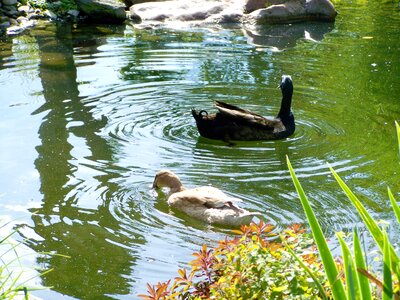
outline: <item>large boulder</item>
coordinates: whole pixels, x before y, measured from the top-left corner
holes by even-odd
[[[113,0],[76,0],[77,8],[90,19],[96,21],[103,23],[122,23],[126,20],[127,16],[125,9],[125,5],[119,1]]]
[[[331,22],[335,20],[337,13],[332,3],[328,0],[291,0],[289,1],[281,1],[284,3],[271,5],[266,8],[257,10],[245,16],[245,21],[257,25],[279,23],[288,23],[305,21],[310,20],[327,21]]]
[[[337,13],[332,4],[329,0],[227,0],[223,1],[217,0],[170,0],[161,2],[148,2],[136,4],[130,7],[130,15],[132,19],[142,21],[203,21],[213,23],[237,23],[244,22],[256,25],[270,23],[288,23],[311,20],[334,21]]]
[[[130,15],[132,19],[144,21],[199,21],[204,20],[213,15],[219,13],[225,9],[226,5],[221,1],[185,0],[169,0],[171,1],[157,2],[151,2],[136,4],[130,7]]]

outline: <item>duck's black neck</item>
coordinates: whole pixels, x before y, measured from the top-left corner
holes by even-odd
[[[292,94],[292,90],[288,91],[284,91],[283,93],[283,96],[281,104],[281,107],[277,117],[282,118],[289,116],[291,112]]]

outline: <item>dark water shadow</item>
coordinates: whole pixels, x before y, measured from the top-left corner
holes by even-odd
[[[45,103],[33,113],[43,116],[39,131],[40,144],[36,148],[38,154],[35,165],[40,177],[40,191],[43,196],[41,206],[31,209],[33,224],[32,229],[41,239],[28,239],[27,244],[37,252],[53,252],[68,256],[46,256],[38,258],[38,264],[55,270],[41,277],[43,285],[52,287],[54,291],[80,299],[113,299],[112,294],[130,294],[130,270],[136,263],[131,251],[125,245],[133,241],[137,244],[143,243],[143,237],[139,235],[131,237],[128,242],[123,234],[119,223],[110,212],[113,193],[121,187],[111,181],[120,176],[110,163],[109,171],[93,177],[92,183],[84,183],[81,179],[75,178],[78,166],[72,153],[74,147],[71,138],[83,139],[90,153],[84,158],[95,162],[113,162],[113,148],[98,133],[107,123],[107,117],[95,118],[90,105],[85,105],[79,95],[77,72],[74,59],[74,47],[84,44],[92,47],[93,53],[105,40],[87,36],[78,38],[76,46],[72,25],[54,24],[32,30],[30,34],[36,39],[40,54],[39,73],[43,89]],[[80,203],[91,190],[101,191],[96,209],[96,203],[91,203],[90,208],[86,208]]]

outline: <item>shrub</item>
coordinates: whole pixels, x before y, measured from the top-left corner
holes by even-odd
[[[158,299],[282,299],[290,295],[294,298],[325,298],[318,283],[326,284],[326,277],[322,271],[316,250],[311,238],[300,225],[295,225],[285,230],[278,238],[273,232],[273,226],[261,222],[257,224],[253,223],[235,231],[239,236],[223,240],[213,249],[208,249],[204,244],[200,251],[194,254],[195,258],[190,264],[192,269],[188,274],[186,269],[178,270],[179,276],[175,278],[173,282],[169,281],[152,286],[148,284],[148,295],[138,295],[143,299],[153,300]],[[288,246],[296,256],[301,258],[304,263],[314,274],[314,279],[295,257],[287,250]]]

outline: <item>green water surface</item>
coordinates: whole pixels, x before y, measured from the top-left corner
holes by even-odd
[[[229,233],[229,229],[206,225],[170,209],[165,201],[165,195],[157,195],[150,189],[154,174],[160,169],[168,168],[177,173],[187,187],[210,184],[244,200],[244,208],[262,213],[262,219],[277,226],[276,231],[294,223],[305,223],[305,218],[286,166],[286,154],[290,158],[326,234],[331,237],[335,231],[347,231],[356,226],[363,230],[360,219],[329,173],[326,163],[330,163],[361,198],[372,215],[389,223],[390,238],[396,243],[400,237],[385,189],[389,186],[400,200],[399,159],[394,121],[400,119],[400,18],[398,2],[368,1],[364,4],[344,3],[336,5],[339,13],[335,24],[313,23],[272,26],[250,30],[234,27],[212,27],[136,29],[130,26],[111,27],[99,26],[41,25],[23,35],[3,39],[0,44],[0,217],[1,223],[12,222],[2,228],[2,234],[18,227],[20,234],[14,238],[24,240],[32,265],[55,270],[36,281],[52,289],[33,293],[44,299],[134,299],[146,289],[145,284],[173,278],[177,270],[192,259],[191,254],[203,243],[212,244]],[[292,137],[279,141],[239,142],[231,148],[222,142],[200,138],[190,113],[191,108],[213,111],[212,100],[225,101],[273,117],[278,111],[281,95],[277,87],[282,74],[291,74],[294,84],[293,110],[298,128]],[[39,252],[57,252],[71,257],[43,256]]]

